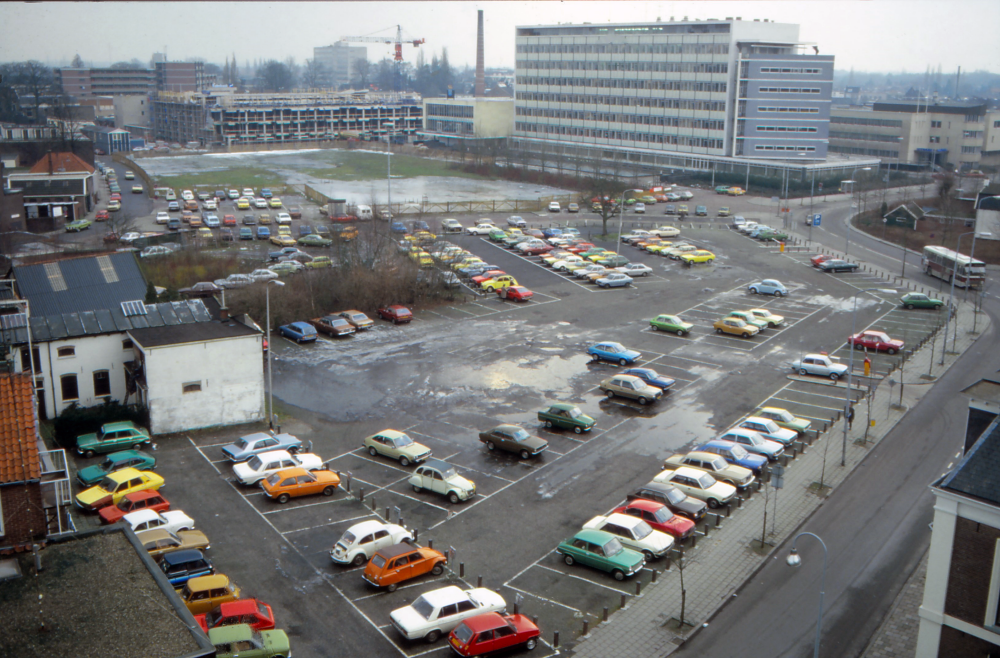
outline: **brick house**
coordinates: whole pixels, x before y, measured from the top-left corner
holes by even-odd
[[[919,611],[920,625],[916,654],[917,658],[1000,655],[1000,419],[994,419],[954,469],[930,486],[935,498],[933,527],[923,602]]]

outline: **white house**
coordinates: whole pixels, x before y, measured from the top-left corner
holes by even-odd
[[[148,407],[150,415],[150,429],[154,434],[167,433],[212,426],[243,423],[262,419],[264,415],[263,347],[261,332],[231,319],[222,321],[134,329],[128,332],[134,346],[135,375],[139,399]]]

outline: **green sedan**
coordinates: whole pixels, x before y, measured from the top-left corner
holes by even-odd
[[[675,333],[679,336],[687,335],[694,325],[690,323],[683,321],[679,316],[666,314],[661,314],[650,320],[651,329],[656,330]]]
[[[109,454],[102,463],[86,467],[78,471],[77,476],[79,482],[86,487],[95,485],[102,481],[108,473],[127,468],[134,468],[141,471],[154,469],[156,465],[156,459],[145,452],[134,450],[127,450]]]
[[[275,629],[260,631],[255,631],[249,624],[220,625],[209,630],[208,634],[209,640],[215,647],[215,655],[219,658],[272,658],[286,658],[291,655],[289,639],[284,631]]]
[[[327,247],[331,246],[333,241],[329,239],[327,239],[315,234],[310,234],[298,239],[298,244],[303,246],[322,247]]]
[[[71,222],[65,226],[66,232],[76,232],[88,229],[90,228],[92,224],[91,221],[84,219],[80,219]]]
[[[556,549],[568,566],[578,563],[612,574],[619,581],[640,571],[646,561],[642,553],[623,547],[619,539],[610,533],[598,530],[584,529],[560,543]]]
[[[509,237],[507,233],[503,230],[498,228],[494,228],[494,229],[490,231],[488,235],[489,239],[495,242],[499,242]]]
[[[763,241],[769,240],[784,241],[788,239],[788,235],[783,232],[775,230],[764,230],[757,234],[756,239]]]
[[[564,403],[557,403],[544,410],[538,412],[538,419],[544,422],[546,428],[558,427],[572,430],[578,434],[592,429],[596,421],[591,417],[586,415],[575,405]]]
[[[108,453],[120,448],[130,448],[137,450],[150,445],[151,441],[148,430],[137,426],[129,421],[105,423],[96,433],[79,435],[76,440],[76,449],[78,453],[88,458],[97,453]]]
[[[770,324],[766,321],[758,318],[753,314],[748,311],[731,311],[727,317],[734,317],[744,321],[748,324],[755,327],[760,331],[767,329]]]
[[[907,309],[922,308],[929,308],[937,310],[945,303],[942,300],[931,298],[925,294],[919,293],[908,293],[901,298],[901,305]]]
[[[794,416],[786,409],[775,407],[765,407],[755,412],[755,416],[773,421],[780,427],[794,431],[801,437],[811,427],[811,422]]]

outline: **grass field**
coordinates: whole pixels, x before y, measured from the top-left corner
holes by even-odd
[[[316,178],[347,181],[370,180],[377,180],[385,178],[387,173],[387,155],[376,153],[363,153],[335,150],[330,150],[314,154],[313,159],[330,164],[325,167],[305,167],[299,170]],[[392,159],[392,177],[408,178],[420,176],[445,176],[480,179],[481,176],[450,168],[448,162],[433,159],[393,154]]]

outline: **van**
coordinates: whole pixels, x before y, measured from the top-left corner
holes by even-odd
[[[371,207],[366,205],[358,205],[356,209],[356,216],[358,220],[373,220],[373,212]]]

